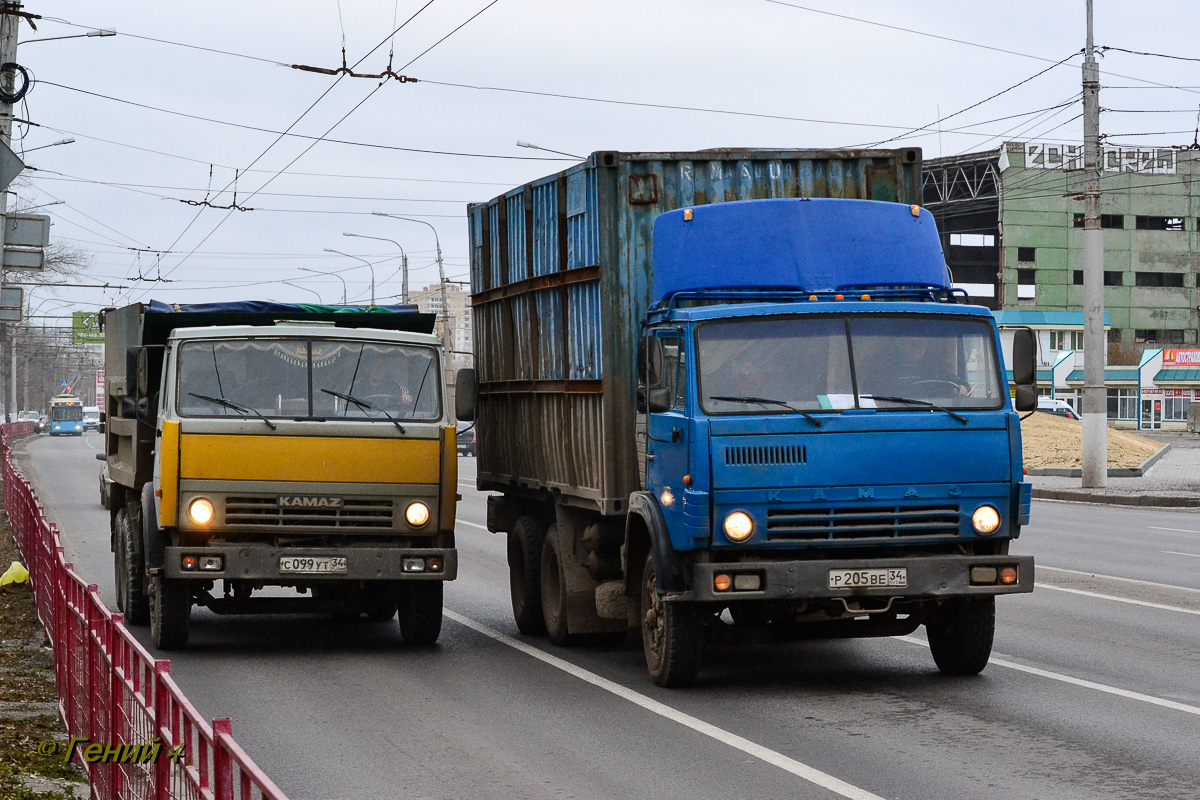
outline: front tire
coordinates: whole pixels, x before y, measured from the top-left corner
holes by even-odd
[[[971,599],[956,599],[944,602],[925,623],[930,649],[936,665],[942,673],[950,675],[974,675],[980,673],[988,663],[993,643],[995,626],[995,597]]]
[[[432,645],[439,638],[443,615],[443,583],[439,581],[412,581],[401,593],[398,605],[400,633],[405,642],[412,645]]]
[[[117,512],[115,521],[117,535],[116,550],[114,557],[117,603],[118,609],[124,613],[126,624],[142,626],[150,622],[150,605],[147,593],[144,566],[140,549],[134,536],[133,527],[126,507]]]
[[[151,580],[150,613],[151,637],[154,646],[161,650],[176,650],[185,648],[189,636],[191,597],[191,589],[186,581],[166,578],[158,574]]]
[[[677,687],[691,685],[698,673],[702,656],[704,632],[703,620],[696,608],[687,603],[665,602],[658,592],[654,558],[651,552],[647,557],[643,568],[640,595],[640,612],[643,646],[648,670],[655,683],[664,687]]]
[[[508,536],[507,552],[510,575],[510,593],[514,619],[520,633],[535,636],[547,633],[543,614],[540,577],[541,573],[542,552],[545,538],[545,529],[534,516],[524,515],[517,519],[513,529]]]

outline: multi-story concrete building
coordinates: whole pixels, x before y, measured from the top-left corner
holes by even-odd
[[[450,341],[446,344],[452,355],[451,365],[454,369],[473,366],[472,352],[473,344],[472,326],[470,308],[470,294],[457,284],[448,282],[446,286],[446,300],[450,325]],[[442,335],[442,298],[441,287],[437,284],[431,284],[422,289],[410,291],[410,302],[418,306],[421,311],[436,314],[439,318],[435,330],[440,339]]]
[[[998,150],[926,161],[923,200],[937,220],[955,283],[966,289],[975,301],[995,309],[1082,310],[1083,147],[1041,143],[1008,143]],[[1187,149],[1106,147],[1103,154],[1102,215],[1105,243],[1105,306],[1111,325],[1108,338],[1110,362],[1138,365],[1143,349],[1197,344],[1200,260],[1200,153]],[[1077,349],[1081,342],[1063,342],[1056,349]]]

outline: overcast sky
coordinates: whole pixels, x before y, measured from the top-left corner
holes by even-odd
[[[922,146],[926,158],[996,148],[1002,140],[1082,141],[1079,52],[1085,44],[1085,0],[1010,0],[1002,4],[951,0],[491,0],[213,0],[202,3],[77,0],[30,0],[24,9],[44,16],[35,32],[22,22],[18,60],[38,81],[16,113],[36,126],[17,126],[12,147],[20,153],[73,136],[76,142],[27,153],[28,172],[14,185],[18,206],[51,203],[52,236],[87,252],[91,264],[82,282],[126,287],[39,289],[29,310],[51,316],[151,298],[177,302],[247,299],[341,302],[342,281],[301,270],[338,271],[353,303],[369,296],[369,269],[354,258],[323,252],[332,248],[373,263],[378,301],[393,302],[400,291],[398,248],[392,242],[345,237],[344,232],[392,239],[408,252],[413,289],[436,281],[433,233],[423,224],[373,216],[378,211],[421,219],[437,227],[449,279],[468,277],[465,206],[569,165],[561,156],[515,146],[518,140],[581,156],[596,150],[688,150],[712,147],[838,147],[876,143],[947,117],[1024,81],[1028,82],[934,127],[891,144]],[[1193,143],[1200,100],[1200,3],[1184,0],[1133,3],[1096,0],[1096,45],[1180,58],[1107,51],[1101,63],[1103,108],[1173,113],[1104,113],[1101,128],[1116,143],[1169,146]],[[389,66],[418,83],[327,76],[285,66],[340,67],[343,36],[348,59],[359,71],[378,74]],[[31,40],[115,28],[117,36],[35,42]],[[235,172],[239,211],[189,205],[182,200],[230,206]]]

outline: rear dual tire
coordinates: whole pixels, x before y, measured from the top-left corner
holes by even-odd
[[[541,580],[543,551],[546,534],[545,529],[534,516],[525,515],[518,518],[508,537],[507,550],[510,578],[510,594],[513,613],[518,630],[523,634],[533,636],[545,634],[547,629],[543,613]]]
[[[114,559],[117,607],[124,613],[126,624],[141,626],[150,623],[150,605],[147,590],[142,552],[134,535],[132,523],[127,508],[121,508],[115,516],[116,536]]]

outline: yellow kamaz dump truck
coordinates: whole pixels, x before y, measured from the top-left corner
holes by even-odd
[[[112,484],[110,511],[118,606],[130,624],[150,624],[154,644],[161,649],[182,648],[187,642],[192,604],[219,614],[270,613],[325,613],[383,621],[397,615],[403,640],[415,644],[435,642],[441,629],[443,582],[457,577],[454,537],[457,479],[455,426],[446,396],[441,348],[432,333],[434,317],[410,307],[315,307],[262,302],[174,305],[152,302],[103,311],[107,384],[104,401],[105,459]]]

